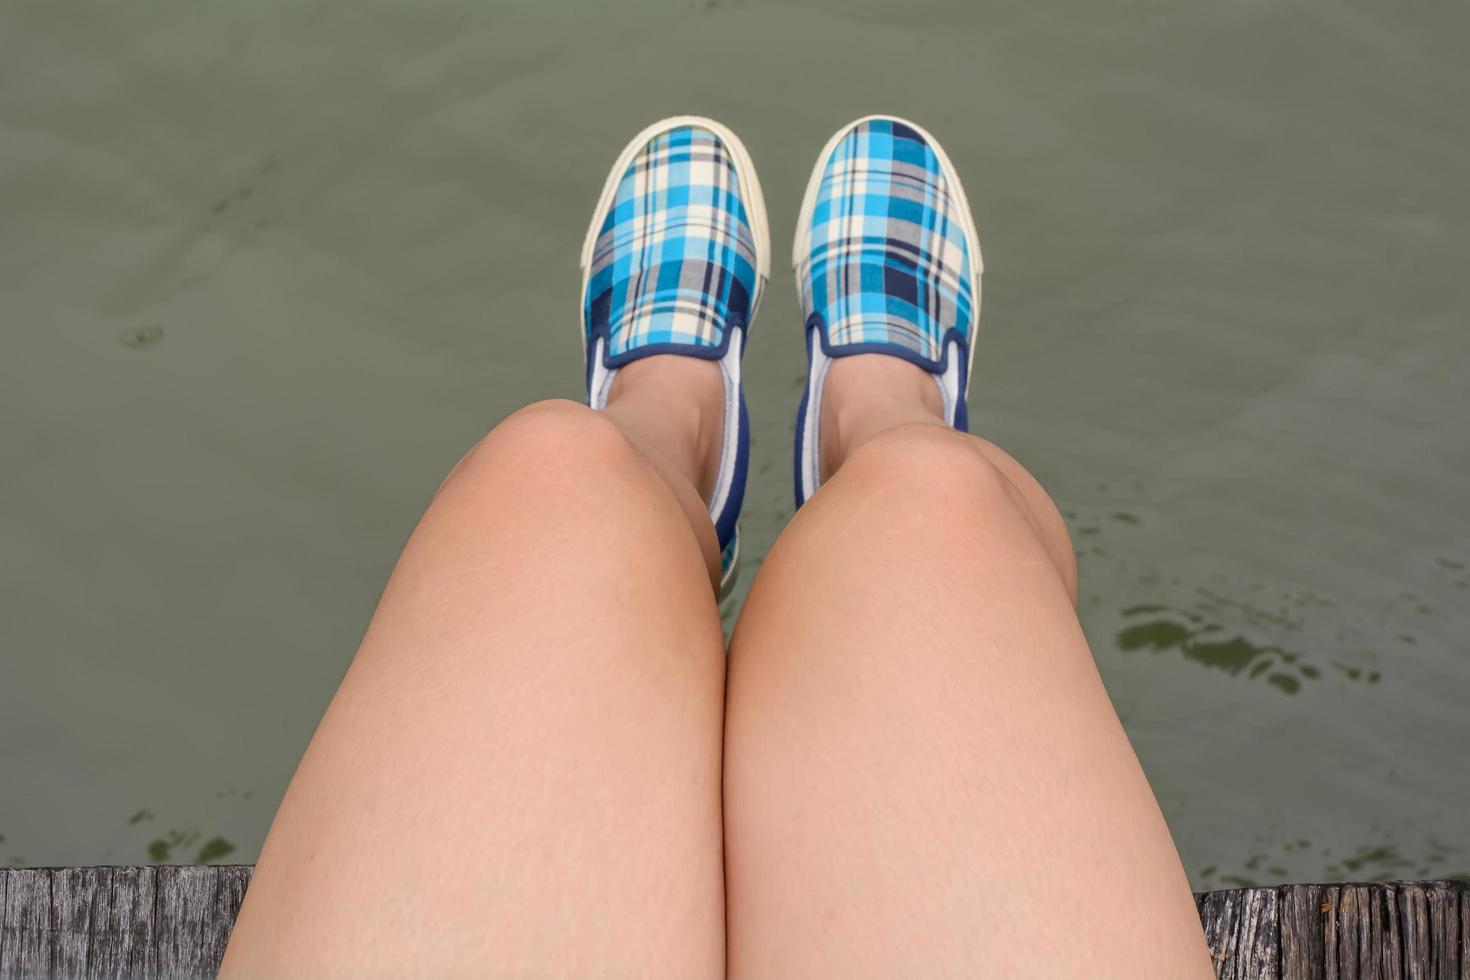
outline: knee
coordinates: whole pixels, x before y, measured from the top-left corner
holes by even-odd
[[[550,399],[527,406],[511,414],[491,430],[471,452],[490,452],[502,454],[527,454],[554,457],[577,457],[621,455],[631,452],[627,440],[607,415],[579,403],[564,399]]]
[[[472,447],[452,468],[439,490],[452,485],[511,475],[522,481],[587,482],[595,469],[600,482],[635,460],[635,453],[618,428],[602,413],[581,404],[563,399],[553,399],[531,404],[506,417]]]
[[[975,439],[963,433],[936,426],[907,426],[878,436],[859,447],[838,472],[845,485],[867,498],[893,497],[919,511],[937,507],[952,516],[1002,514],[1025,510],[1025,503],[1016,487],[984,453]]]
[[[1064,521],[1044,491],[1014,460],[973,436],[950,429],[927,425],[902,427],[866,442],[844,463],[833,483],[840,479],[848,491],[903,525],[911,540],[930,534],[935,548],[958,547],[975,554],[987,554],[1011,541],[1021,541],[1025,547],[1040,547],[1075,604],[1077,592],[1076,559]]]

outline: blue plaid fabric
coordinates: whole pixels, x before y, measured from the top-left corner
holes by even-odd
[[[716,121],[690,116],[662,119],[634,137],[615,161],[584,240],[581,260],[585,276],[582,300],[589,406],[605,408],[616,375],[624,364],[659,353],[705,358],[718,364],[724,386],[723,438],[718,469],[708,506],[721,551],[721,596],[734,582],[739,553],[739,521],[749,464],[749,422],[741,380],[745,339],[769,271],[770,247],[766,212],[754,166],[737,136]]]
[[[853,126],[830,153],[820,180],[805,243],[798,242],[797,271],[805,318],[820,317],[827,348],[832,354],[855,353],[881,345],[936,372],[942,370],[947,338],[960,341],[962,355],[968,350],[976,301],[971,280],[969,249],[960,216],[966,206],[961,192],[950,186],[935,151],[920,133],[894,119],[870,119]]]
[[[852,354],[879,353],[903,358],[931,372],[942,396],[946,423],[968,432],[967,388],[973,336],[979,308],[981,263],[977,234],[958,177],[943,150],[917,126],[892,117],[873,116],[840,129],[817,162],[809,182],[794,244],[794,260],[805,319],[808,361],[807,382],[798,411],[795,438],[795,495],[798,508],[817,491],[823,480],[820,427],[824,384],[833,359]]]
[[[756,247],[731,152],[715,133],[690,124],[655,136],[638,152],[623,175],[596,242],[584,302],[589,351],[595,336],[606,337],[605,359],[610,368],[649,354],[677,352],[715,356],[725,346],[729,325],[746,325],[758,289]]]

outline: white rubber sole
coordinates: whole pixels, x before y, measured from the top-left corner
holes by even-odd
[[[972,323],[966,377],[966,395],[971,377],[979,328],[983,264],[978,233],[963,185],[951,160],[937,139],[920,125],[901,117],[885,114],[875,114],[860,118],[839,129],[824,146],[810,175],[799,212],[792,247],[792,264],[794,271],[808,250],[810,223],[822,177],[831,154],[856,126],[875,120],[892,121],[914,130],[926,141],[935,153],[945,177],[953,189],[961,209],[961,227],[966,238],[973,295]],[[799,302],[803,295],[799,278],[796,283]]]
[[[582,278],[579,296],[579,320],[582,326],[581,334],[585,359],[587,330],[585,300],[590,274],[590,265],[602,224],[624,174],[634,158],[651,139],[682,127],[689,126],[705,129],[715,134],[732,154],[743,200],[754,238],[758,273],[755,293],[751,298],[750,322],[754,321],[766,283],[769,279],[771,249],[768,217],[763,194],[753,162],[743,142],[727,126],[706,117],[686,115],[666,118],[647,127],[636,135],[624,148],[610,170],[586,234],[580,256]]]

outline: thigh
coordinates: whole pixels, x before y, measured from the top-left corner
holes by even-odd
[[[1071,557],[1063,526],[1040,488],[1008,457],[973,438],[931,426],[896,430],[861,447],[798,514],[761,567],[732,642],[727,701],[725,784],[729,964],[731,976],[1114,976],[1176,978],[1211,976],[1198,918],[1167,828],[1104,689],[1074,612]]]
[[[720,793],[723,641],[704,560],[679,503],[605,418],[568,402],[525,409],[502,424],[456,467],[408,542],[359,650],[304,756],[271,829],[226,956],[226,976],[490,975],[715,977],[724,969]]]

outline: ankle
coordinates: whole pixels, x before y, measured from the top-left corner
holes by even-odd
[[[717,362],[684,356],[658,355],[636,361],[620,369],[609,390],[606,412],[639,448],[659,454],[708,502],[716,481],[723,444],[724,402],[725,392],[723,374]]]
[[[823,387],[819,428],[821,445],[823,480],[829,478],[860,445],[887,431],[909,423],[944,425],[944,408],[942,396],[932,374],[900,358],[882,354],[865,354],[837,358],[829,365]]]

